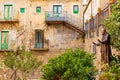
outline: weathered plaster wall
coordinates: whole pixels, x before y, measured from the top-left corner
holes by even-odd
[[[27,25],[26,29],[28,34],[26,34],[27,36],[26,41],[27,39],[26,43],[27,45],[25,46],[29,47],[30,46],[26,46],[30,44],[29,40],[32,38],[31,48],[34,48],[35,38],[34,40],[35,36],[35,31],[36,29],[40,30],[44,30],[44,38],[48,40],[49,40],[49,46],[50,50],[54,51],[57,50],[64,50],[68,48],[72,48],[79,47],[81,46],[77,43],[81,42],[81,40],[76,40],[76,39],[78,35],[76,32],[70,29],[69,29],[62,25],[46,25],[45,20],[45,12],[48,11],[53,11],[53,5],[62,5],[62,11],[67,11],[67,12],[75,17],[79,18],[80,19],[80,23],[78,24],[82,24],[82,2],[80,3],[77,1],[68,2],[60,1],[61,2],[57,1],[34,1],[32,2],[28,1],[27,4],[28,4],[26,12],[27,12]],[[79,5],[79,14],[73,14],[73,5]],[[41,6],[41,13],[36,13],[35,9],[36,9],[37,6]],[[32,37],[29,36],[33,35],[32,36]],[[75,43],[72,43],[73,42]]]
[[[46,25],[45,20],[45,12],[48,11],[53,11],[53,5],[62,5],[62,11],[66,11],[70,14],[77,18],[79,18],[80,22],[79,24],[81,25],[82,23],[82,1],[66,1],[68,2],[62,1],[53,1],[55,0],[47,1],[32,1],[32,2],[28,0],[1,0],[0,3],[1,8],[0,9],[0,17],[3,18],[4,10],[4,4],[12,4],[13,6],[13,13],[12,13],[15,18],[19,19],[19,25],[16,27],[27,30],[23,34],[23,30],[18,32],[18,30],[17,29],[15,33],[17,34],[16,37],[22,34],[17,40],[18,41],[17,45],[22,46],[20,45],[25,45],[28,49],[30,46],[30,41],[31,37],[33,38],[36,29],[39,29],[44,30],[45,38],[48,39],[49,39],[50,45],[49,47],[51,48],[55,48],[60,50],[61,49],[65,49],[80,46],[75,43],[73,44],[69,43],[71,42],[77,42],[76,39],[76,38],[78,34],[75,32],[69,29],[65,28],[65,26],[57,25],[59,26],[54,25],[50,26]],[[73,5],[79,5],[79,14],[74,14],[73,11]],[[39,6],[41,7],[41,13],[36,13],[36,7]],[[25,8],[25,13],[20,13],[20,8]],[[10,36],[14,35],[15,34],[11,34]],[[7,29],[6,26],[5,29]],[[34,46],[33,44],[32,46]]]
[[[84,46],[82,46],[83,42],[82,44],[82,39],[78,39],[79,35],[78,33],[68,28],[65,27],[67,26],[61,25],[51,25],[46,27],[48,28],[45,30],[44,31],[44,38],[48,40],[49,40],[49,46],[48,46],[51,52],[52,49],[52,51],[59,50],[65,50],[69,48],[80,48]],[[31,48],[34,48],[35,40],[35,29],[33,30],[28,34],[27,35],[28,42],[27,40],[28,43],[30,39],[31,40],[32,40],[31,44]],[[30,44],[29,42],[28,46]]]
[[[19,46],[23,46],[22,45],[26,46],[26,50],[33,49],[35,45],[35,30],[43,30],[44,32],[44,38],[47,40],[49,40],[49,45],[45,44],[44,46],[45,48],[48,47],[49,49],[49,51],[34,51],[34,55],[39,59],[37,60],[41,60],[44,62],[42,63],[47,63],[47,62],[49,59],[57,56],[64,52],[66,49],[71,48],[80,48],[80,49],[84,47],[84,46],[81,39],[78,39],[78,33],[72,30],[61,24],[59,25],[47,25],[45,22],[45,12],[48,11],[53,11],[53,7],[51,7],[55,4],[56,5],[61,4],[62,6],[63,11],[67,11],[70,15],[72,15],[74,19],[79,21],[79,26],[80,24],[82,28],[82,15],[83,10],[82,6],[82,2],[81,0],[75,1],[69,1],[65,2],[64,0],[52,0],[44,1],[42,0],[30,2],[30,0],[0,0],[0,16],[1,20],[3,18],[4,10],[4,4],[13,4],[13,15],[14,19],[18,19],[19,21],[20,22],[16,25],[15,26],[10,23],[11,24],[6,26],[4,25],[2,26],[5,26],[0,29],[3,30],[9,30],[10,32],[9,36],[10,36],[9,50],[10,49],[16,49],[18,45]],[[73,11],[73,5],[79,5],[79,12],[78,14],[74,14]],[[41,13],[36,13],[36,7],[39,6],[41,7]],[[25,13],[20,13],[20,8],[25,8]],[[11,29],[6,28],[9,26]],[[24,31],[25,29],[25,33]],[[16,39],[17,37],[17,41]]]

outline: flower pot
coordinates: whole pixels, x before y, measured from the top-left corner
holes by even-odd
[[[98,8],[98,13],[102,12],[101,11],[101,8]]]
[[[87,22],[88,22],[87,18],[86,21]]]
[[[113,4],[114,0],[109,0],[111,4],[112,2]]]
[[[91,19],[94,17],[91,15],[90,18]]]

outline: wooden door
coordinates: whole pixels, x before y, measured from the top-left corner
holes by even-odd
[[[43,40],[44,36],[43,35],[43,31],[41,30],[37,30],[35,33],[35,48],[43,48],[43,42],[44,44]]]

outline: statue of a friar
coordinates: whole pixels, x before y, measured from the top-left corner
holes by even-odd
[[[100,41],[98,38],[98,43],[93,42],[93,44],[101,47],[100,51],[101,53],[101,59],[102,63],[108,63],[109,64],[111,60],[110,57],[111,59],[112,54],[111,54],[110,41],[110,36],[104,27],[103,29],[102,27],[101,31],[102,35],[102,39]]]

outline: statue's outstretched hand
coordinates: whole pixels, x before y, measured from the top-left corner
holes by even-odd
[[[99,40],[98,38],[98,42],[102,42]]]
[[[95,45],[97,44],[95,42],[91,42]]]

